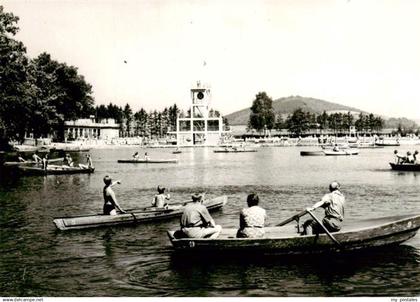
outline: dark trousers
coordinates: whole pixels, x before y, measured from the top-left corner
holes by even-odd
[[[310,220],[305,221],[303,225],[303,230],[302,234],[307,235],[307,230],[310,226],[312,230],[312,234],[318,234],[325,233],[325,231],[323,227],[316,221],[312,219],[308,219]],[[341,228],[342,227],[337,225],[339,221],[337,219],[328,217],[324,217],[322,221],[323,226],[330,232],[336,232],[340,230]]]

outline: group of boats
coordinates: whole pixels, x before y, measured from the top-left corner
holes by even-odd
[[[316,253],[350,251],[399,244],[415,236],[420,226],[420,215],[416,214],[393,216],[374,219],[345,222],[341,231],[327,234],[311,235],[302,235],[296,231],[297,227],[288,223],[296,221],[307,212],[304,211],[281,222],[277,226],[265,227],[265,238],[236,238],[237,229],[229,228],[223,230],[217,238],[178,238],[176,234],[177,230],[168,230],[167,234],[174,249],[178,251],[199,254],[207,252],[212,253],[225,253],[243,251],[255,253],[290,255]],[[55,218],[53,221],[57,229],[63,231],[115,226],[120,225],[124,226],[156,222],[176,218],[181,216],[188,201],[170,204],[167,208],[157,208],[149,207],[128,210],[124,213],[116,215],[109,215],[97,214],[81,216]],[[203,204],[211,211],[218,210],[228,203],[228,196],[220,196],[215,198],[204,200]]]

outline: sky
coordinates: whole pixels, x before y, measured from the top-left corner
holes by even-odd
[[[160,110],[175,103],[186,111],[190,103],[190,89],[198,80],[211,86],[212,96],[211,106],[225,115],[251,106],[256,94],[264,90],[272,99],[296,95],[322,99],[390,117],[420,118],[420,1],[414,0],[266,0],[194,0],[67,0],[1,0],[5,10],[19,16],[20,31],[15,38],[26,44],[28,56],[35,57],[46,50],[54,60],[78,67],[79,71],[92,86],[96,105],[112,103],[123,106],[128,102],[133,109]]]

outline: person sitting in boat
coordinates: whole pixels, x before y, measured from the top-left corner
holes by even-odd
[[[266,211],[262,208],[258,206],[259,202],[259,198],[257,194],[248,194],[247,200],[248,208],[241,209],[240,216],[240,227],[237,233],[236,238],[259,238],[264,237],[265,232],[264,228],[266,217]]]
[[[412,163],[414,162],[414,158],[410,151],[407,151],[406,162],[407,163]]]
[[[73,167],[74,165],[73,159],[71,158],[70,154],[67,153],[64,159],[63,164],[69,167]]]
[[[36,164],[37,163],[41,163],[42,161],[42,159],[39,155],[38,157],[38,153],[36,150],[35,152],[32,156],[32,157]]]
[[[337,144],[335,144],[334,148],[333,146],[333,151],[338,152],[339,150],[339,148]]]
[[[340,184],[334,180],[329,186],[330,193],[323,196],[322,200],[316,203],[311,207],[306,209],[309,211],[312,211],[319,207],[325,208],[325,216],[322,221],[323,226],[330,232],[338,232],[341,228],[344,217],[344,209],[345,199],[344,195],[340,191]],[[309,226],[312,230],[312,234],[326,233],[325,232],[324,228],[318,224],[315,220],[310,219],[305,221],[303,225],[303,230],[302,234],[307,235]]]
[[[132,158],[136,160],[139,159],[139,152],[135,152],[132,157],[134,157]]]
[[[120,206],[117,201],[114,191],[112,190],[112,186],[116,184],[120,184],[121,183],[119,180],[115,182],[112,182],[112,180],[110,176],[106,175],[103,180],[105,185],[103,189],[104,204],[103,209],[103,214],[106,215],[117,215],[117,209],[122,213],[126,213]]]
[[[146,151],[144,155],[144,160],[148,161],[149,159],[148,153]]]
[[[26,162],[26,160],[20,155],[22,154],[18,154],[18,161],[21,162]]]
[[[413,154],[413,162],[411,163],[416,164],[417,164],[417,156],[419,152],[416,150],[415,150]]]
[[[165,194],[165,188],[163,187],[158,186],[157,188],[158,194],[155,195],[153,200],[152,202],[152,206],[155,207],[159,208],[163,208],[168,206],[168,203],[165,201],[170,199],[170,194]]]
[[[189,238],[217,238],[223,228],[219,225],[216,225],[215,222],[209,213],[207,209],[202,203],[203,198],[201,194],[193,194],[192,197],[192,202],[186,205],[180,221],[181,230],[184,235]]]
[[[398,150],[394,150],[395,159],[395,163],[397,164],[401,164],[405,162],[406,161],[406,157],[404,156],[402,156],[398,154]]]
[[[86,154],[86,163],[88,164],[84,165],[86,164],[79,164],[79,167],[85,169],[92,169],[94,168],[93,165],[92,159],[90,154]]]

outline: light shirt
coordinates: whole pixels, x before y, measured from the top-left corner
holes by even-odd
[[[328,217],[333,217],[341,221],[343,221],[344,217],[344,210],[345,198],[343,194],[338,190],[336,190],[332,192],[325,195],[322,199],[322,201],[326,204],[323,206],[325,209],[325,216]]]
[[[167,195],[165,194],[156,194],[152,203],[153,206],[161,208],[165,206],[165,200],[169,199]]]
[[[193,202],[186,205],[180,222],[181,224],[181,228],[186,227],[202,227],[207,226],[207,225],[212,219],[206,207],[200,203],[198,202]]]
[[[242,209],[241,213],[240,214],[240,226],[241,228],[250,227],[264,227],[266,216],[266,211],[262,208],[258,206],[253,206],[251,207]]]

